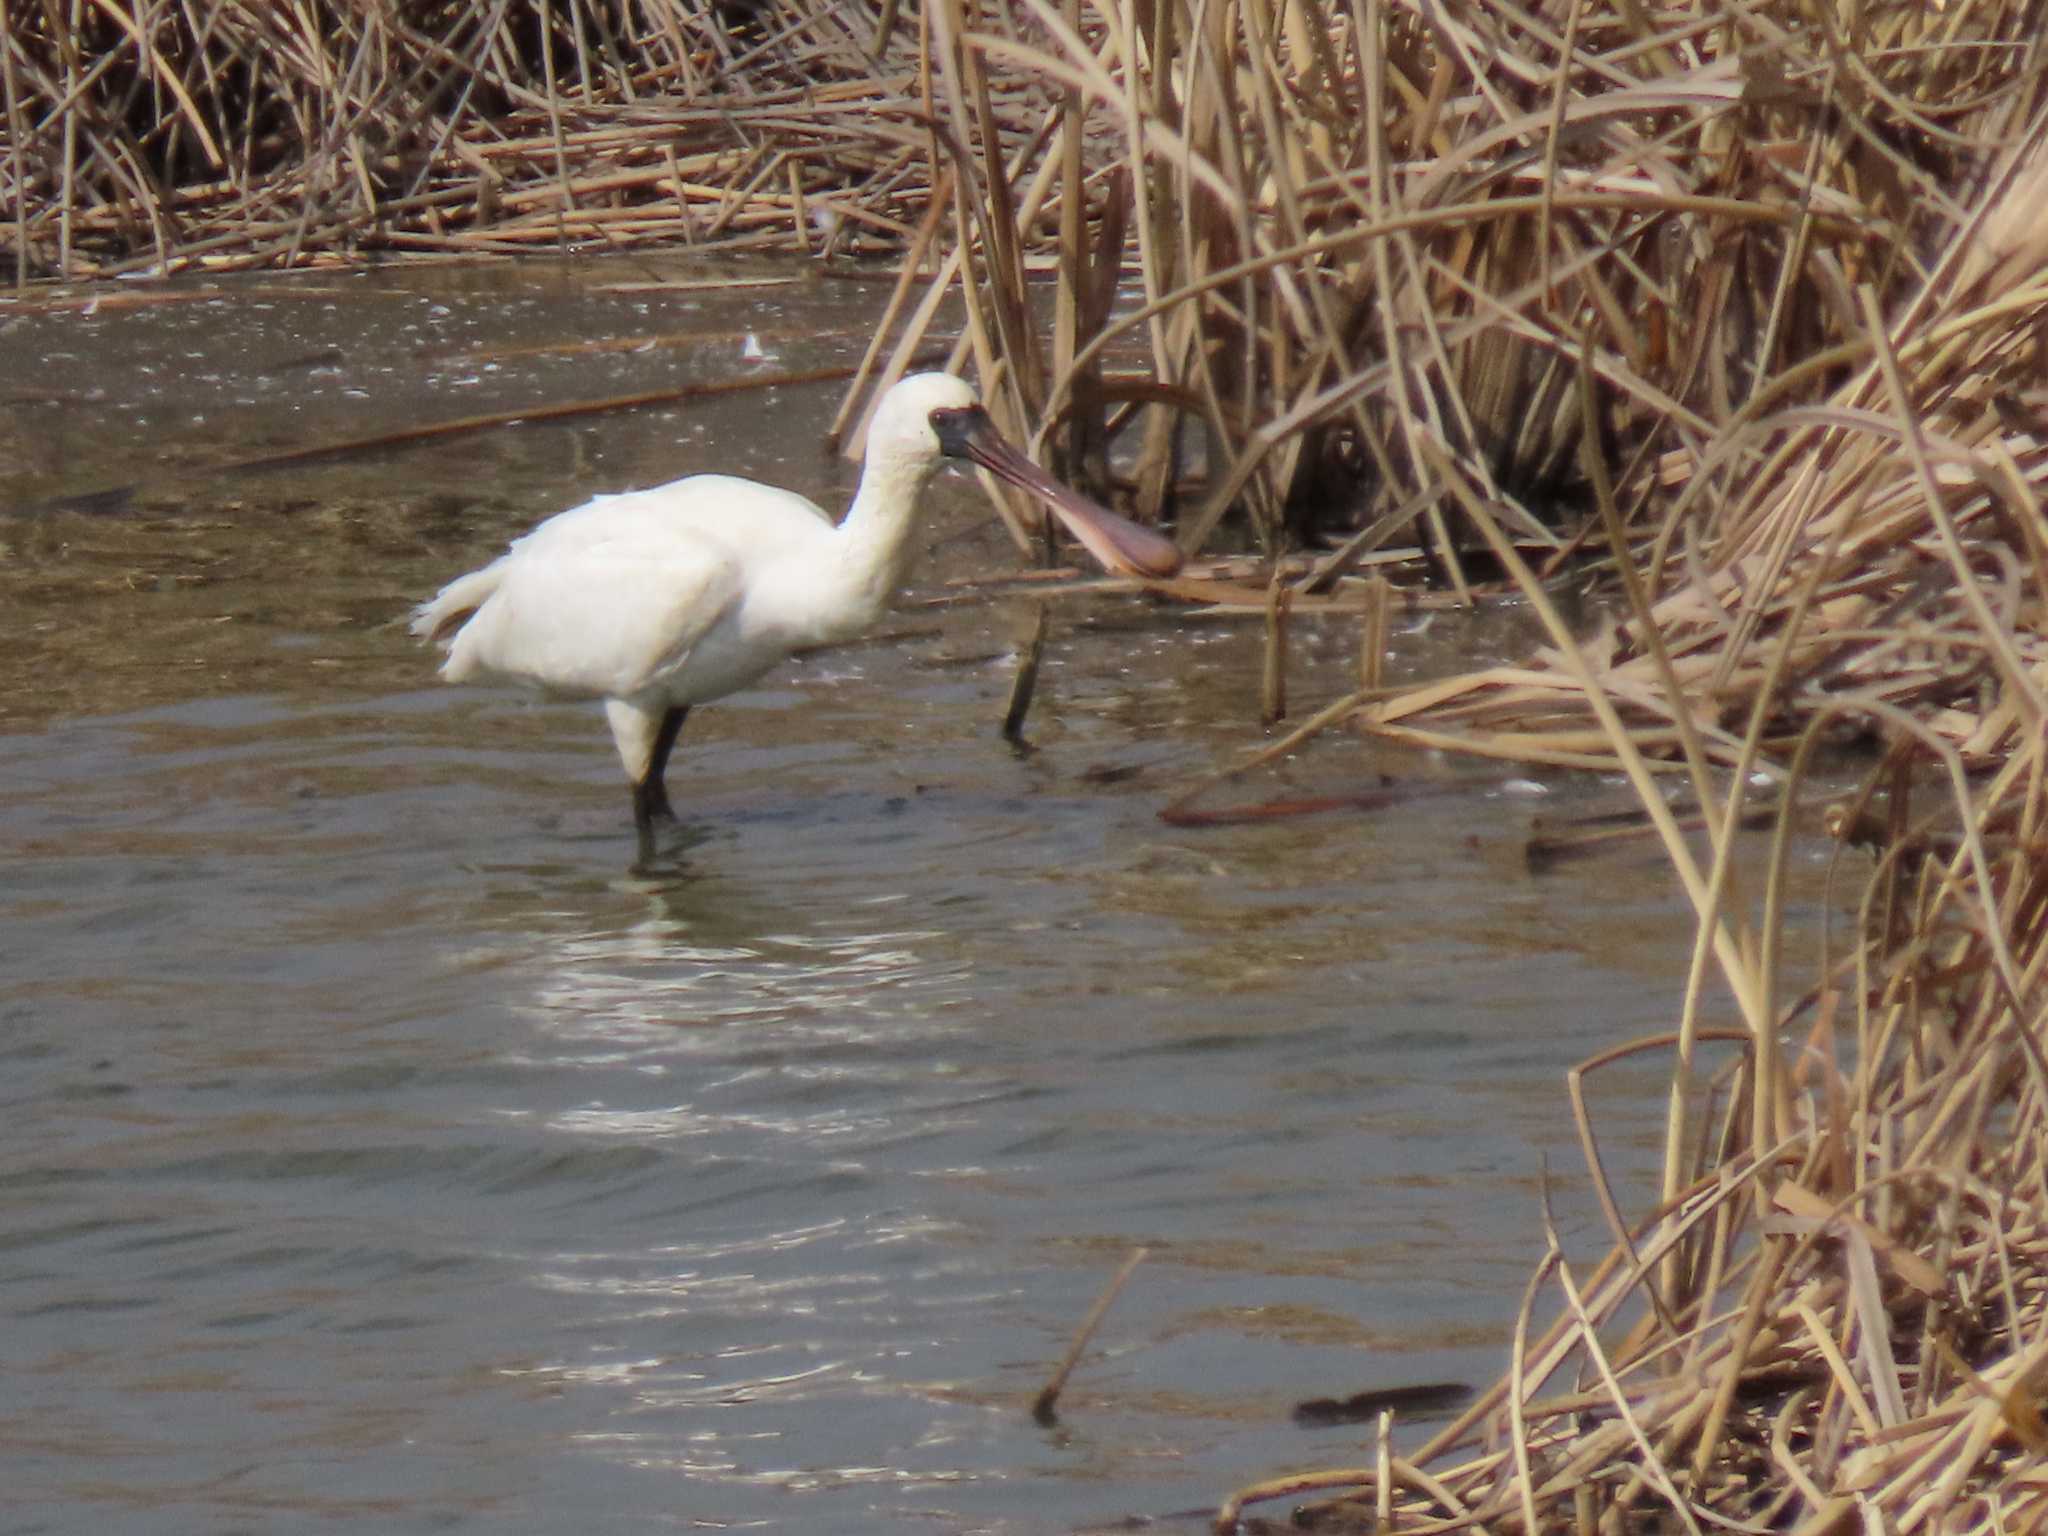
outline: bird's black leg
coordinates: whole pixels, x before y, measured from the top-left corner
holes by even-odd
[[[633,786],[633,827],[639,836],[639,860],[634,868],[651,868],[653,864],[653,819],[659,816],[674,822],[676,811],[668,801],[668,792],[661,775],[668,771],[668,755],[676,749],[676,735],[682,731],[682,719],[691,712],[687,705],[680,705],[662,717],[662,723],[653,735],[653,752],[647,753],[647,770]]]
[[[648,815],[670,820],[677,819],[665,791],[664,777],[667,764],[688,712],[688,706],[678,706],[670,709],[664,716],[654,742],[647,773],[635,791],[636,819],[644,797]]]
[[[646,866],[653,862],[655,850],[653,824],[657,817],[673,821],[676,817],[665,791],[664,776],[667,763],[688,711],[687,706],[671,708],[664,716],[655,739],[646,773],[632,788],[633,814],[639,845],[639,865]]]
[[[652,812],[647,808],[641,785],[635,785],[633,792],[634,815],[637,838],[637,856],[632,872],[637,874],[650,871],[655,864],[656,849]]]

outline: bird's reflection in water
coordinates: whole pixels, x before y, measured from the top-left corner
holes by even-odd
[[[952,1209],[960,1167],[974,1161],[990,1099],[1015,1091],[1009,1071],[978,1060],[970,1042],[985,1023],[958,937],[902,921],[913,904],[875,881],[862,896],[829,879],[803,882],[784,870],[757,885],[708,871],[683,879],[595,878],[566,869],[526,881],[518,912],[509,892],[502,912],[526,1031],[516,1059],[533,1074],[513,1115],[591,1176],[549,1193],[572,1207],[577,1239],[534,1258],[530,1283],[580,1319],[573,1339],[518,1365],[528,1378],[612,1405],[602,1432],[580,1436],[579,1447],[605,1461],[684,1474],[693,1488],[843,1477],[856,1468],[916,1461],[926,1480],[956,1475],[955,1452],[933,1444],[928,1359],[987,1305],[984,1235]]]
[[[528,871],[493,902],[493,925],[512,945],[498,959],[527,977],[518,1006],[535,1030],[517,1054],[528,1065],[663,1078],[685,1069],[705,1077],[772,1070],[805,1100],[802,1084],[867,1069],[888,1070],[958,1032],[975,1013],[971,967],[957,939],[943,932],[890,922],[904,898],[881,890],[852,900],[779,882],[771,894],[715,873],[686,870],[670,877],[597,876],[569,865]],[[596,1128],[584,1113],[579,1128]],[[613,1128],[628,1130],[630,1114]]]

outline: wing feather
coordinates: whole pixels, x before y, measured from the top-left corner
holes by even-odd
[[[603,496],[550,518],[513,544],[497,562],[453,581],[415,612],[412,632],[449,645],[443,676],[452,683],[492,675],[565,695],[624,698],[669,685],[678,696],[715,697],[757,677],[781,652],[742,636],[750,570],[757,581],[780,569],[801,569],[827,558],[833,525],[821,510],[801,496],[729,477],[705,475],[619,496]]]
[[[624,697],[647,689],[685,664],[700,640],[731,613],[742,588],[734,564],[713,546],[677,544],[652,552],[641,542],[609,541],[547,550],[522,550],[509,557],[496,589],[456,637],[443,672],[452,682],[487,673],[570,696]]]

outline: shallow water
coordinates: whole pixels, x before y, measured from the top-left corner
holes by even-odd
[[[0,599],[10,617],[0,684],[0,1317],[8,1350],[0,1454],[6,1531],[762,1529],[1053,1532],[1199,1508],[1254,1476],[1356,1460],[1364,1428],[1296,1429],[1292,1402],[1407,1382],[1490,1379],[1539,1241],[1544,1163],[1577,1257],[1600,1250],[1561,1085],[1568,1065],[1674,1017],[1689,928],[1659,859],[1629,854],[1534,877],[1520,852],[1532,819],[1624,804],[1617,788],[1330,744],[1242,792],[1307,794],[1395,775],[1426,790],[1396,812],[1174,830],[1155,814],[1181,784],[1257,745],[1257,635],[1119,603],[1061,607],[1024,754],[995,735],[1025,617],[1014,603],[918,604],[951,576],[1016,563],[965,482],[937,496],[934,556],[892,632],[693,715],[672,771],[677,873],[635,878],[625,791],[595,710],[439,685],[398,624],[407,606],[544,513],[591,494],[716,466],[843,498],[851,474],[813,448],[838,399],[831,385],[508,430],[256,475],[205,466],[421,420],[851,358],[870,296],[796,287],[659,299],[597,290],[644,264],[267,280],[179,304],[0,316],[0,430],[17,466],[0,490]],[[1045,1430],[1027,1407],[1105,1278],[1135,1244],[1151,1249]],[[1653,1078],[1618,1071],[1598,1085],[1613,1166],[1641,1187],[1661,1113]],[[1512,618],[1398,633],[1391,665],[1416,675],[1510,641]],[[1342,687],[1356,631],[1307,626],[1294,677],[1298,712]],[[637,332],[682,339],[640,353],[543,350]]]

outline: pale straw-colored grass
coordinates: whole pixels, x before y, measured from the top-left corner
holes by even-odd
[[[1507,589],[1542,622],[1548,643],[1519,662],[1391,691],[1376,677],[1258,755],[1293,753],[1344,726],[1419,745],[1624,774],[1695,913],[1697,942],[1665,1035],[1602,1052],[1570,1084],[1614,1247],[1590,1270],[1553,1244],[1537,1265],[1503,1379],[1421,1448],[1242,1490],[1218,1514],[1227,1531],[1263,1500],[1294,1500],[1294,1524],[1335,1530],[2012,1532],[2047,1524],[2048,1075],[2041,1044],[2048,935],[2044,480],[2048,466],[2040,339],[2048,314],[2048,109],[2038,8],[2018,4],[1673,6],[1274,0],[1129,6],[1036,0],[1000,29],[947,5],[935,116],[967,203],[931,291],[963,284],[975,319],[958,347],[1073,471],[1095,474],[1142,515],[1171,515],[1192,554],[1241,514],[1268,572],[1200,565],[1156,593],[1259,613],[1278,636],[1291,600],[1328,602],[1355,562],[1394,540],[1422,546],[1460,599]],[[1834,807],[1839,881],[1864,876],[1856,926],[1809,957],[1789,952],[1787,874],[1819,762],[1846,739],[1881,746],[1863,791]],[[1648,1055],[1671,1065],[1660,1195],[1631,1214],[1605,1180],[1582,1078]],[[1058,82],[1028,154],[990,130],[988,75],[1000,64]],[[1049,345],[1030,327],[1024,231],[1056,212],[1064,227]],[[1354,471],[1355,503],[1316,560],[1279,559],[1333,469]],[[1606,575],[1615,617],[1585,633],[1559,607],[1558,577],[1591,559]],[[1100,304],[1103,271],[1121,251],[1140,291],[1117,312]],[[1761,859],[1737,835],[1762,805],[1778,828]],[[1391,597],[1363,580],[1357,607],[1382,627]]]

